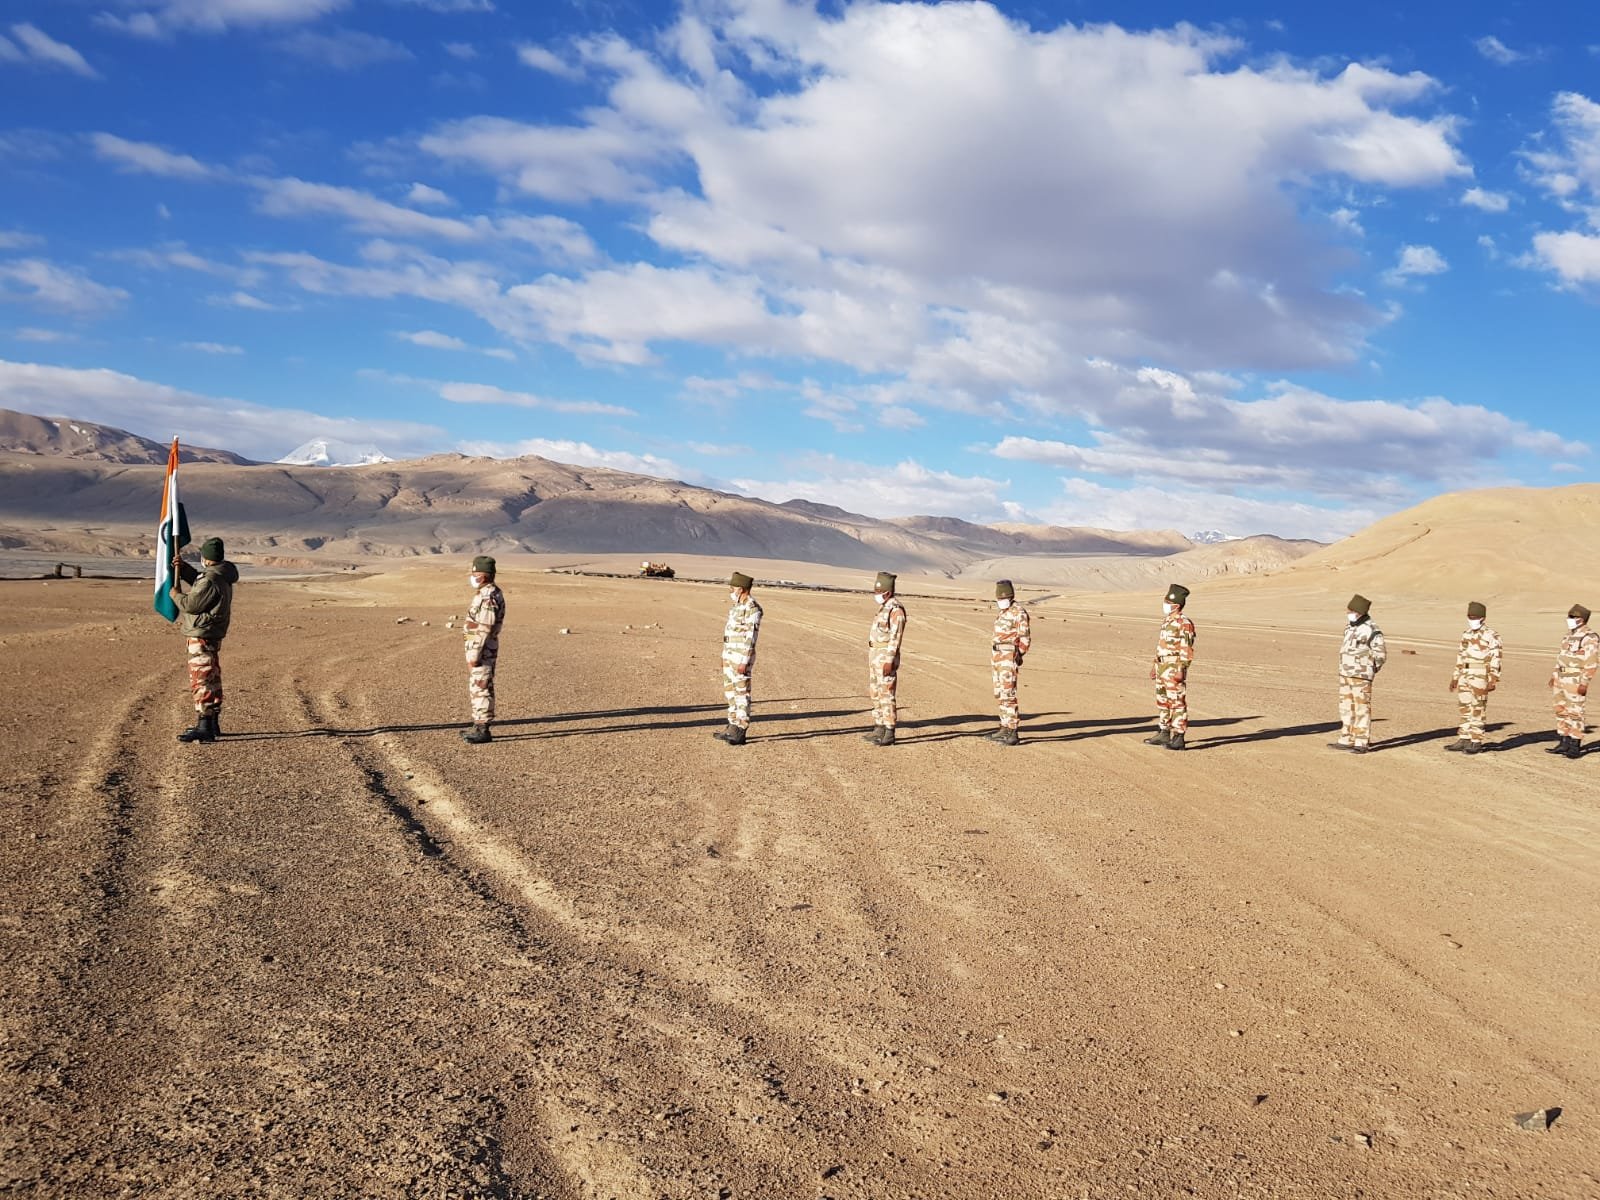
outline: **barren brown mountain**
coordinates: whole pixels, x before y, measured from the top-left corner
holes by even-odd
[[[779,503],[618,471],[570,466],[535,457],[500,460],[452,455],[356,467],[323,467],[197,462],[182,473],[183,498],[195,528],[226,534],[233,555],[276,561],[330,561],[470,552],[623,552],[644,555],[703,554],[956,574],[970,565],[1002,556],[1161,556],[1190,552],[1191,542],[1179,534],[1026,526],[982,526],[947,518],[876,519],[804,500]],[[158,501],[165,447],[109,427],[11,414],[0,428],[20,450],[0,451],[0,547],[101,557],[149,553],[150,523]],[[1229,571],[1263,570],[1317,545],[1268,539],[1232,551]],[[1101,571],[1083,570],[1084,586],[1107,586]],[[1213,573],[1204,554],[1193,567],[1196,578]]]
[[[170,446],[121,429],[65,417],[44,417],[0,408],[0,452],[58,455],[89,461],[128,464],[166,464]],[[251,461],[228,451],[180,445],[180,457],[183,462],[212,462],[242,465]]]

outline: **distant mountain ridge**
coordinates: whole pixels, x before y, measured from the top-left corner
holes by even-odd
[[[237,555],[346,557],[529,552],[721,555],[731,558],[789,560],[854,568],[934,572],[954,576],[977,564],[1055,562],[1057,573],[1095,556],[1169,563],[1195,548],[1179,533],[1017,525],[986,526],[942,516],[882,520],[802,499],[780,503],[611,469],[576,467],[532,456],[507,460],[440,454],[420,459],[355,466],[245,463],[240,457],[190,463],[180,485],[195,535],[223,534]],[[0,452],[0,547],[57,551],[76,547],[101,555],[144,555],[158,499],[165,447],[120,431],[95,436],[91,454],[72,441],[35,432],[20,448]],[[1268,538],[1260,556],[1235,554],[1224,568],[1230,573],[1250,573],[1256,561],[1277,563],[1318,546]],[[334,459],[336,447],[322,446],[312,458]]]
[[[0,408],[0,451],[61,456],[80,460],[132,464],[166,464],[171,443],[163,443],[114,427],[63,417],[51,418]],[[246,465],[254,461],[228,451],[180,444],[180,461]]]

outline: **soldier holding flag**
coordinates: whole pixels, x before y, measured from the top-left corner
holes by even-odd
[[[176,437],[169,452],[158,533],[154,610],[169,621],[177,622],[186,639],[190,685],[197,720],[177,737],[182,742],[214,742],[220,734],[219,719],[223,699],[220,648],[230,623],[232,590],[239,577],[236,566],[226,561],[223,540],[213,536],[200,546],[202,568],[198,570],[181,560],[181,549],[191,541],[185,511],[178,500],[177,477],[180,454]]]

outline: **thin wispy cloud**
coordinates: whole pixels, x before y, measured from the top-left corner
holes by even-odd
[[[99,78],[99,74],[78,50],[53,38],[35,25],[23,22],[11,25],[9,29],[11,41],[0,35],[0,60],[62,70],[90,79]]]
[[[118,307],[128,299],[128,293],[121,288],[96,282],[80,269],[36,258],[0,262],[0,302],[16,302],[85,317],[102,315]]]
[[[404,45],[388,38],[356,30],[342,29],[326,32],[303,29],[274,43],[280,51],[305,62],[342,71],[352,71],[377,64],[407,61],[416,56]]]

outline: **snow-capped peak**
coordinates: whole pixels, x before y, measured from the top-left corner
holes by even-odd
[[[1216,544],[1240,539],[1237,535],[1228,534],[1215,530],[1207,530],[1189,534],[1189,541],[1199,544]]]
[[[357,466],[395,461],[372,445],[365,446],[324,438],[313,438],[276,462],[285,465],[314,466]]]

